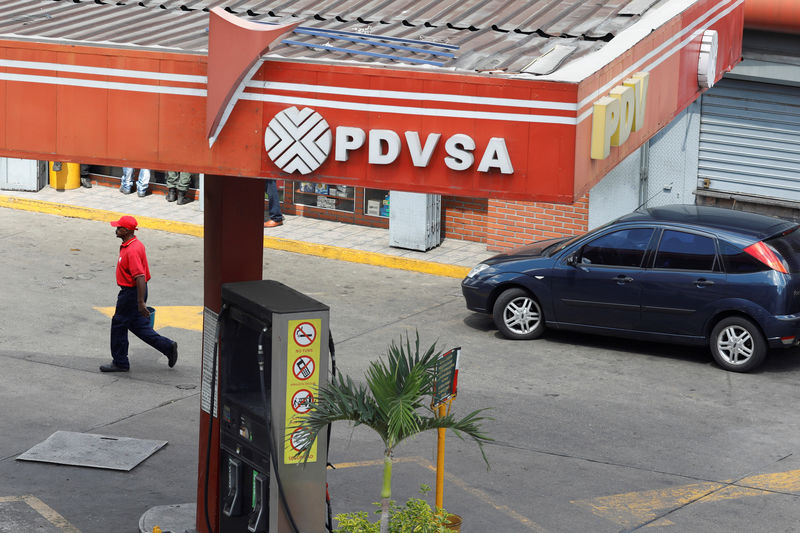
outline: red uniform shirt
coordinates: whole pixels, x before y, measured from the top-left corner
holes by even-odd
[[[144,245],[134,237],[120,246],[120,253],[116,270],[116,281],[119,286],[132,287],[136,285],[135,280],[137,276],[144,275],[147,282],[151,278]]]

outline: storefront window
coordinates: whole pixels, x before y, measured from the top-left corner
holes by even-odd
[[[324,184],[326,183],[304,182],[296,181],[294,184],[294,203],[300,205],[332,210],[343,211],[353,213],[355,204],[354,188],[350,186]]]
[[[371,189],[365,189],[363,210],[365,215],[383,217],[389,217],[390,193],[388,190]]]

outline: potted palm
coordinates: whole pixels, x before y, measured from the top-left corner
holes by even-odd
[[[366,383],[356,383],[348,376],[339,375],[326,385],[321,387],[311,410],[295,419],[308,441],[313,442],[319,432],[335,421],[348,421],[355,425],[363,425],[372,429],[380,436],[384,445],[383,483],[381,492],[380,533],[388,533],[392,492],[391,487],[394,450],[401,442],[424,431],[441,428],[450,429],[460,438],[469,437],[479,446],[484,461],[489,465],[482,445],[492,440],[482,432],[480,425],[486,418],[481,415],[484,409],[476,410],[457,420],[452,414],[438,418],[429,406],[434,384],[434,370],[436,359],[439,355],[435,343],[421,353],[418,332],[413,347],[408,335],[397,344],[392,340],[385,358],[370,363],[365,376]],[[304,452],[307,459],[310,446]]]

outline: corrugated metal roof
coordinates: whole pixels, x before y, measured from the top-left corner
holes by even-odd
[[[319,31],[295,33],[288,37],[294,44],[283,44],[271,50],[270,55],[301,61],[346,61],[399,67],[429,63],[462,72],[490,72],[512,74],[544,75],[599,48],[623,30],[638,21],[643,13],[669,0],[449,0],[109,0],[0,0],[0,35],[14,39],[77,41],[113,46],[129,46],[167,49],[188,53],[205,53],[207,49],[208,9],[218,6],[247,19],[268,23],[302,19],[301,27]],[[436,54],[444,49],[441,45],[455,45],[452,58]],[[414,43],[387,42],[386,37],[419,41]],[[354,32],[356,37],[330,32]]]

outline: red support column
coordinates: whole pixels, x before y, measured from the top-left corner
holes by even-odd
[[[230,282],[256,280],[262,279],[264,202],[265,185],[263,180],[258,179],[215,175],[205,175],[204,183],[204,306],[219,314],[221,306],[221,284]],[[201,409],[199,427],[198,483],[196,528],[201,533],[211,533],[206,524],[206,486],[208,494],[208,514],[214,533],[216,533],[219,516],[218,476],[219,432],[218,418],[213,420],[211,442],[209,447],[208,434],[211,416]],[[203,346],[204,352],[213,348]],[[206,468],[207,458],[209,465],[207,473]],[[218,405],[219,397],[213,402]]]

